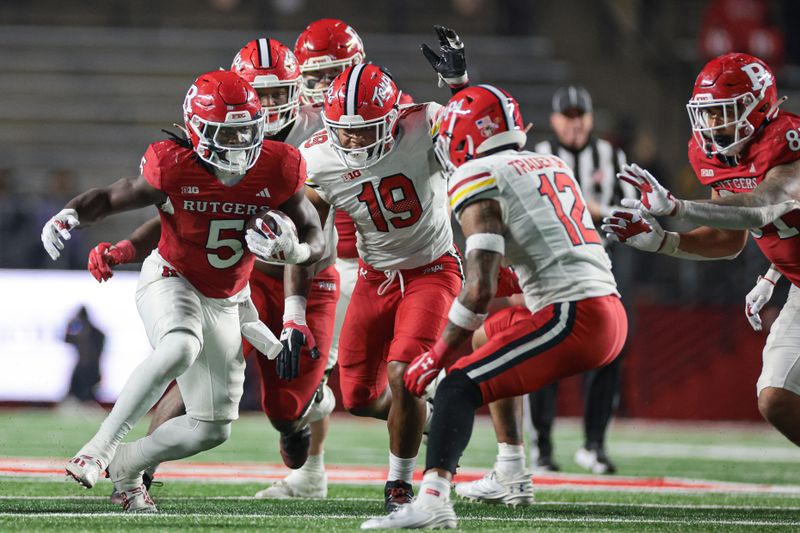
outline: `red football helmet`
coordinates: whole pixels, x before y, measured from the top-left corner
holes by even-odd
[[[281,102],[262,106],[265,114],[265,134],[269,136],[274,135],[297,119],[300,101],[301,76],[297,60],[291,50],[275,39],[261,38],[250,42],[238,52],[233,61],[231,69],[251,84],[262,97],[270,95],[272,99]],[[285,94],[275,95],[274,89],[285,89]]]
[[[322,116],[334,150],[344,164],[353,169],[362,169],[373,165],[390,152],[394,142],[394,132],[398,116],[400,92],[389,75],[376,65],[362,63],[348,68],[336,78],[326,91]],[[361,138],[366,144],[355,147],[344,146],[339,136],[339,132],[346,136]]]
[[[718,154],[729,156],[736,155],[764,122],[774,117],[778,111],[777,91],[774,76],[768,65],[756,57],[741,53],[729,53],[713,59],[706,64],[696,79],[692,96],[687,105],[694,138],[701,148],[709,155]]]
[[[253,166],[258,158],[263,140],[264,117],[256,91],[241,77],[230,71],[219,70],[209,72],[198,77],[188,91],[183,104],[185,126],[194,150],[203,161],[221,170],[236,174],[243,174]]]
[[[353,28],[340,20],[334,19],[320,19],[308,25],[297,39],[294,52],[300,63],[300,68],[304,81],[302,88],[303,96],[309,103],[321,103],[325,91],[335,77],[349,66],[353,66],[363,62],[365,57],[362,40]],[[335,74],[331,72],[326,74],[322,72],[329,69],[336,69]]]
[[[504,90],[490,85],[484,84],[465,88],[452,97],[442,112],[434,145],[435,154],[448,174],[477,155],[502,146],[513,145],[521,149],[526,143],[527,137],[518,104],[514,98]]]

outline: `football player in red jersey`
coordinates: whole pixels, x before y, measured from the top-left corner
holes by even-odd
[[[277,208],[292,217],[298,233],[286,230],[274,238],[262,237],[257,244],[269,254],[281,250],[289,263],[313,264],[324,254],[324,239],[317,215],[304,194],[305,164],[295,147],[263,140],[264,115],[255,90],[239,76],[229,71],[215,71],[200,75],[189,89],[183,104],[184,118],[191,145],[168,139],[151,144],[142,159],[139,176],[80,194],[47,222],[42,231],[43,247],[56,260],[72,229],[114,213],[155,204],[161,208],[162,231],[158,247],[144,262],[137,292],[137,305],[154,352],[131,375],[114,407],[97,433],[66,466],[67,473],[86,488],[94,486],[101,472],[107,469],[126,511],[156,511],[142,481],[142,471],[154,463],[186,457],[221,444],[229,437],[231,421],[237,418],[244,376],[242,334],[267,355],[276,356],[281,346],[258,317],[250,297],[248,279],[256,257],[243,245],[245,224],[261,207]],[[133,425],[150,409],[172,380],[176,378],[186,405],[186,414],[168,421],[149,436],[129,444],[119,444]]]
[[[777,271],[788,278],[792,285],[787,302],[773,326],[764,348],[762,372],[757,384],[758,406],[762,415],[791,441],[800,446],[800,346],[799,342],[800,324],[794,319],[800,304],[800,155],[800,117],[780,110],[775,79],[771,70],[762,60],[746,54],[732,53],[717,57],[706,64],[696,79],[692,96],[687,105],[693,132],[688,148],[689,160],[699,180],[712,188],[711,200],[691,201],[675,199],[648,171],[635,165],[625,167],[618,177],[636,186],[641,194],[641,200],[623,200],[623,205],[633,209],[612,213],[603,227],[610,237],[639,249],[694,260],[727,259],[736,257],[744,247],[749,229],[758,245]],[[664,231],[653,216],[672,216],[702,226],[688,232],[677,233]]]
[[[309,456],[311,464],[285,481],[258,493],[255,497],[326,497],[327,483],[322,454],[329,415],[335,405],[335,396],[324,381],[335,316],[339,281],[333,262],[333,227],[330,222],[325,226],[326,246],[324,257],[314,265],[312,286],[307,298],[284,294],[284,269],[282,265],[256,260],[250,279],[251,295],[261,321],[274,331],[282,331],[281,340],[284,346],[276,361],[256,356],[261,379],[262,409],[279,432],[281,455],[291,469],[304,468]],[[262,38],[248,42],[234,57],[231,70],[250,83],[258,94],[267,123],[264,138],[297,146],[322,126],[319,106],[300,103],[300,72],[293,52],[276,39]],[[158,242],[161,221],[156,217],[139,228],[128,238],[113,246],[102,242],[90,254],[89,267],[99,282],[112,276],[110,267],[119,264],[140,261]],[[149,431],[153,431],[167,420],[183,414],[184,406],[178,388],[171,388],[155,410]],[[308,326],[302,351],[297,343],[290,349],[289,340],[295,328],[291,325]],[[145,484],[149,485],[157,465],[151,465],[144,475]],[[251,345],[245,341],[244,354],[249,356]],[[293,284],[295,278],[287,278],[287,283]]]
[[[410,359],[433,340],[445,323],[446,309],[461,284],[460,259],[453,252],[452,235],[444,199],[446,184],[432,150],[431,133],[441,106],[433,102],[400,107],[399,91],[388,74],[375,65],[359,63],[346,69],[326,91],[323,114],[326,127],[301,146],[301,152],[309,164],[309,195],[321,211],[332,207],[347,212],[355,221],[358,233],[359,275],[342,329],[339,356],[340,381],[345,408],[355,415],[387,419],[390,436],[390,466],[384,494],[388,512],[412,500],[411,482],[425,417],[425,405],[404,390],[401,374]],[[435,55],[437,72],[445,71],[448,79],[467,80],[462,44],[453,31],[447,29],[449,40],[442,57]]]

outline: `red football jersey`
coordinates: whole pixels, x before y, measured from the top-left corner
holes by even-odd
[[[342,258],[349,259],[357,258],[358,254],[356,246],[356,226],[349,214],[341,210],[336,210],[334,219],[334,223],[338,234],[337,252],[337,256]]]
[[[254,261],[254,257],[243,240],[246,222],[261,207],[278,208],[303,187],[306,177],[305,161],[296,148],[284,143],[265,140],[256,163],[239,182],[227,187],[202,163],[192,150],[168,139],[151,144],[142,159],[141,173],[150,185],[163,192],[169,197],[175,214],[160,212],[162,227],[158,248],[160,255],[206,297],[225,298],[235,294],[246,286]]]
[[[711,186],[722,195],[735,193],[750,192],[763,181],[767,172],[774,167],[794,162],[800,158],[800,117],[793,114],[781,111],[775,119],[767,123],[764,128],[753,137],[741,155],[738,165],[732,167],[725,164],[716,156],[708,157],[692,138],[689,142],[688,156],[693,169],[701,183]],[[772,223],[751,232],[765,256],[794,284],[800,286],[800,210],[793,210]]]

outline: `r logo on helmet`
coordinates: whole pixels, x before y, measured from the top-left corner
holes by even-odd
[[[750,79],[753,91],[760,91],[764,88],[771,86],[774,82],[772,75],[759,63],[751,63],[740,67],[747,74]]]

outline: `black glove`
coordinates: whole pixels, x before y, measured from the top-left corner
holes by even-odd
[[[421,47],[423,54],[439,76],[439,87],[446,83],[454,91],[462,88],[468,84],[468,79],[464,45],[455,31],[440,25],[434,25],[439,39],[441,56],[432,50],[428,45],[423,43]]]
[[[289,380],[298,377],[300,368],[300,357],[303,346],[308,346],[312,359],[317,359],[321,356],[313,336],[310,330],[306,324],[300,324],[293,321],[289,321],[284,324],[280,339],[283,347],[276,360],[276,371],[280,379]]]

